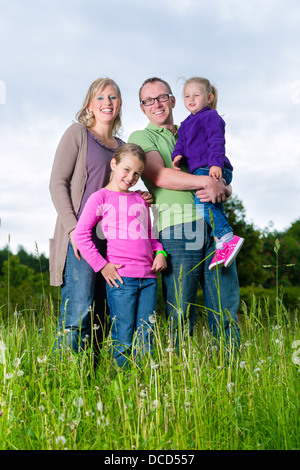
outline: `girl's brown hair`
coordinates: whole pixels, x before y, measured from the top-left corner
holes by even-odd
[[[113,158],[115,159],[117,165],[121,163],[122,159],[127,155],[131,155],[137,157],[141,163],[145,166],[146,162],[146,155],[143,149],[139,146],[135,144],[131,143],[127,143],[120,146],[115,153]],[[111,173],[110,179],[111,181],[113,174],[113,170]]]

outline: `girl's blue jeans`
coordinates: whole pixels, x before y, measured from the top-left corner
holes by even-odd
[[[128,357],[133,350],[133,356],[142,356],[153,352],[153,329],[154,313],[156,308],[157,296],[157,278],[142,278],[122,277],[124,284],[118,283],[119,287],[110,287],[107,283],[107,298],[109,306],[111,322],[111,333],[113,345],[113,355],[119,367],[125,367],[129,364]]]
[[[214,227],[213,231],[213,235],[220,239],[224,235],[229,232],[233,231],[228,222],[228,219],[224,211],[222,203],[212,203],[206,202],[204,203],[199,200],[195,194],[194,200],[197,211],[212,228],[210,209],[212,214]],[[198,175],[202,175],[209,176],[209,166],[205,167],[197,168],[192,174]],[[227,185],[231,183],[232,179],[232,172],[228,168],[224,168],[223,173],[223,177],[226,181]]]

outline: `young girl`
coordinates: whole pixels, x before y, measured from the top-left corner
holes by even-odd
[[[225,122],[216,111],[217,99],[217,89],[210,84],[209,80],[198,77],[193,77],[186,81],[184,88],[184,100],[185,106],[191,113],[181,124],[178,133],[178,139],[172,157],[174,168],[179,169],[180,161],[185,158],[189,166],[190,172],[199,175],[208,175],[217,180],[221,178],[225,179],[227,185],[231,183],[233,167],[225,154]],[[234,235],[232,229],[229,225],[221,203],[203,203],[195,196],[195,204],[198,211],[209,225],[212,225],[210,219],[210,209],[212,213],[214,225],[214,232],[216,243],[216,252],[209,267],[210,271],[222,266],[227,267],[231,265],[243,245],[244,239]]]
[[[111,179],[107,186],[91,195],[85,206],[74,233],[74,239],[82,255],[97,273],[99,270],[107,282],[107,299],[109,307],[112,327],[113,353],[119,367],[125,367],[128,363],[128,354],[133,345],[134,334],[136,331],[136,343],[134,347],[135,355],[138,351],[143,355],[148,352],[152,353],[152,338],[151,319],[156,308],[157,294],[157,272],[166,268],[166,254],[161,243],[152,237],[151,224],[148,205],[139,194],[129,190],[136,184],[144,169],[146,158],[144,151],[138,146],[134,144],[124,144],[116,152],[111,161]],[[98,238],[107,238],[107,254],[105,259],[101,256],[93,242],[91,236],[93,227],[98,223],[97,232]]]

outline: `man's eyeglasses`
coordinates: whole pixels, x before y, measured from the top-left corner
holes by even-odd
[[[141,104],[142,104],[145,106],[149,106],[154,104],[156,99],[159,103],[168,101],[168,99],[172,96],[174,95],[170,94],[162,94],[155,98],[148,98],[145,100],[141,100]]]

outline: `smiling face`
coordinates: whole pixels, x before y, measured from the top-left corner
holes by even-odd
[[[115,157],[111,161],[111,167],[113,174],[111,181],[107,187],[109,189],[114,191],[123,192],[128,192],[130,188],[136,184],[140,177],[144,169],[144,164],[139,158],[134,155],[130,154],[126,154],[122,156],[121,162],[117,163]]]
[[[184,89],[184,101],[186,109],[192,113],[192,114],[196,114],[198,112],[211,104],[213,99],[213,93],[207,94],[207,93],[203,85],[195,82],[190,82],[192,83],[187,83]]]
[[[121,99],[118,95],[117,90],[113,86],[109,84],[103,89],[98,89],[94,97],[90,101],[88,106],[88,110],[94,114],[97,123],[109,123],[113,124],[116,118],[120,111],[122,103]]]
[[[146,106],[141,103],[141,108],[151,123],[159,127],[164,127],[168,128],[173,127],[173,115],[172,110],[175,105],[175,99],[172,95],[168,100],[164,102],[160,102],[157,100],[155,100],[153,105]],[[142,89],[140,94],[141,100],[146,100],[149,98],[155,98],[161,95],[171,93],[168,89],[165,84],[159,81],[154,81],[156,82],[147,83]]]

